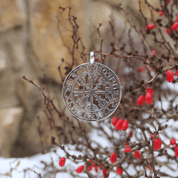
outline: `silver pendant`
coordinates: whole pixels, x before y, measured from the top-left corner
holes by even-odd
[[[75,68],[69,73],[64,82],[62,91],[64,104],[72,115],[79,119],[83,121],[99,121],[105,119],[114,113],[119,105],[121,98],[121,87],[120,82],[116,74],[108,67],[100,63],[94,63],[94,54],[92,51],[90,54],[90,63],[86,63],[82,64]]]

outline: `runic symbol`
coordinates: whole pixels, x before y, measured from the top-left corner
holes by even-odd
[[[91,63],[86,63],[77,67],[71,71],[65,80],[63,84],[63,97],[64,103],[69,111],[76,117],[82,120],[89,121],[96,121],[104,119],[110,116],[117,108],[119,104],[121,98],[121,94],[120,83],[115,73],[105,65],[98,63],[89,64]],[[69,103],[69,99],[65,98],[71,98]]]

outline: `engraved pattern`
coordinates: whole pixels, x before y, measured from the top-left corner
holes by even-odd
[[[116,110],[119,105],[121,98],[121,88],[120,83],[117,76],[111,69],[104,65],[99,63],[89,64],[91,63],[84,63],[71,71],[66,78],[63,84],[63,100],[65,105],[68,109],[72,115],[81,120],[88,121],[97,121],[105,119],[111,115]]]

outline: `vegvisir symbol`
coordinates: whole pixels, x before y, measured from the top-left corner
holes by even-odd
[[[105,65],[98,63],[86,63],[77,67],[71,71],[65,80],[63,86],[63,100],[65,105],[71,113],[76,117],[81,120],[88,121],[96,121],[104,119],[110,116],[117,108],[120,102],[121,96],[121,89],[119,80],[115,73]]]

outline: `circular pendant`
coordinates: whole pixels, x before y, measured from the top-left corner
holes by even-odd
[[[62,91],[64,104],[72,115],[81,120],[86,121],[99,121],[105,119],[114,113],[119,105],[121,98],[121,87],[120,82],[117,76],[111,69],[104,65],[100,63],[85,63],[80,65],[72,70],[68,75],[65,80],[63,84],[63,89]]]

